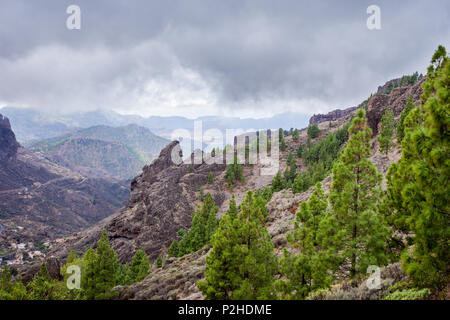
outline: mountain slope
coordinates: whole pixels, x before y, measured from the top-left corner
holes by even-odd
[[[149,163],[169,141],[155,135],[148,129],[134,125],[128,125],[123,127],[96,126],[30,144],[29,149],[36,152],[41,152],[57,163],[78,172],[91,177],[106,177],[118,179],[130,179],[140,172],[145,163]]]
[[[197,281],[202,279],[206,264],[206,258],[209,248],[204,249],[184,256],[180,258],[168,258],[162,267],[151,273],[141,282],[129,286],[119,287],[120,299],[203,299],[202,295],[196,285]],[[290,188],[275,192],[267,205],[269,215],[266,224],[275,247],[275,251],[279,256],[286,245],[286,235],[294,227],[295,214],[301,203],[309,199],[313,188],[295,195]],[[421,87],[423,80],[415,84],[393,89],[389,95],[380,94],[372,98],[368,106],[368,119],[374,128],[379,127],[380,123],[379,113],[383,113],[386,107],[390,106],[395,112],[395,116],[397,120],[410,94],[415,102],[419,101],[422,90]],[[382,282],[382,290],[371,290],[366,287],[364,281],[355,282],[346,288],[339,287],[332,289],[340,292],[341,297],[346,295],[354,299],[380,299],[392,284],[405,279],[405,275],[399,267],[399,262],[382,268],[381,272]],[[386,173],[390,164],[398,160],[402,154],[397,145],[386,155],[379,153],[376,132],[374,130],[373,143],[374,154],[370,158],[380,172]],[[281,153],[281,159],[285,159],[289,152],[297,149],[298,145],[306,140],[306,130],[301,130],[298,143],[289,138],[285,138],[287,146],[286,151]],[[236,190],[236,198],[238,203],[247,189],[251,189],[255,182],[256,174],[250,175],[246,174],[246,185],[240,190]],[[355,109],[351,108],[340,118],[335,116],[332,120],[335,126],[340,126],[350,119]],[[330,129],[335,131],[336,127],[330,128],[328,120],[319,124],[323,138]],[[324,190],[328,194],[332,181],[331,173],[322,182]],[[227,208],[227,201],[223,201],[222,212]],[[358,295],[351,291],[357,291]]]
[[[80,230],[110,215],[124,204],[129,194],[127,186],[124,182],[87,178],[66,168],[60,166],[37,154],[20,147],[10,126],[8,119],[0,115],[0,222],[2,229],[0,236],[0,249],[10,251],[10,245],[14,242],[39,242],[64,236]]]
[[[219,217],[226,211],[231,194],[230,190],[225,189],[224,166],[202,164],[193,166],[191,170],[187,165],[176,165],[170,162],[170,154],[176,151],[177,142],[173,142],[161,152],[160,157],[150,165],[145,167],[142,174],[133,180],[131,196],[126,207],[92,227],[68,238],[53,251],[56,257],[64,258],[72,248],[80,252],[94,246],[102,230],[106,229],[110,238],[110,242],[122,262],[129,262],[134,252],[142,247],[153,261],[159,256],[166,256],[168,246],[175,237],[179,228],[190,228],[191,214],[199,203],[198,198],[200,187],[204,189],[204,193],[211,192],[219,209]],[[150,274],[142,281],[131,286],[119,288],[120,298],[127,299],[173,299],[202,298],[195,283],[203,277],[206,256],[208,248],[179,258],[170,258],[165,261],[163,266]],[[381,94],[372,97],[367,107],[368,121],[374,132],[372,147],[375,151],[371,159],[380,172],[385,173],[390,164],[401,156],[398,147],[392,149],[387,156],[379,153],[375,129],[379,127],[379,114],[387,107],[386,102],[394,110],[395,118],[398,118],[409,96],[412,95],[414,101],[418,101],[421,91],[422,81],[415,84],[393,89],[389,95]],[[289,188],[274,193],[267,206],[269,216],[266,224],[278,254],[286,245],[286,233],[292,229],[296,211],[301,203],[309,198],[311,189],[295,194]],[[237,205],[241,202],[247,190],[261,188],[271,183],[271,177],[260,175],[261,164],[244,166],[245,183],[236,185],[232,191],[236,198]],[[299,138],[295,142],[291,136],[285,138],[286,149],[280,153],[280,171],[284,171],[289,152],[295,152],[299,145],[307,143],[307,129],[299,130]],[[320,134],[312,143],[325,137],[328,132],[335,130],[347,123],[356,110],[352,109],[343,116],[319,123]],[[297,172],[306,170],[303,159],[297,159]],[[322,182],[327,192],[332,180],[329,174]],[[207,174],[213,172],[214,180],[212,184],[207,184]]]

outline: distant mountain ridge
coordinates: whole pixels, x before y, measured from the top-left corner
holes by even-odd
[[[121,127],[112,127],[101,125],[79,130],[52,138],[43,140],[26,145],[31,151],[43,153],[53,161],[90,177],[106,177],[125,180],[136,176],[141,170],[144,165],[150,163],[170,141],[152,133],[149,129],[132,124]]]
[[[115,127],[133,124],[150,129],[155,134],[170,139],[172,132],[177,129],[183,129],[192,130],[194,126],[194,120],[183,117],[175,116],[166,117],[154,116],[145,118],[137,115],[122,115],[112,111],[95,111],[65,115],[49,115],[33,109],[25,109],[10,107],[3,107],[0,112],[9,118],[15,130],[18,141],[23,144],[29,144],[38,140],[46,139],[78,130],[84,128],[102,125]],[[259,118],[261,119],[231,117],[211,116],[200,117],[196,119],[202,121],[203,130],[214,128],[224,131],[227,129],[241,129],[245,130],[254,129],[281,128],[279,127],[288,128],[294,127],[301,128],[307,126],[309,115],[292,112],[288,112],[279,114],[269,118]]]

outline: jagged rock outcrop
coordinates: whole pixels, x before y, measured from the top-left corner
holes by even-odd
[[[410,95],[411,96],[415,104],[419,104],[420,100],[420,96],[422,93],[422,85],[426,78],[424,77],[414,85],[410,85],[394,88],[389,95],[381,94],[374,95],[368,102],[367,113],[368,123],[372,130],[375,136],[379,131],[380,120],[388,106],[392,109],[396,118],[400,115]]]
[[[326,114],[315,114],[311,117],[309,121],[309,125],[323,123],[321,122],[330,121],[334,121],[338,119],[342,118],[352,113],[360,107],[358,106],[354,106],[343,110],[339,109],[334,110]]]
[[[16,156],[19,145],[17,141],[14,133],[11,129],[10,123],[8,118],[0,114],[0,165],[4,165],[5,162],[14,160]]]
[[[218,177],[225,169],[226,165],[216,164],[175,164],[172,160],[173,155],[180,155],[181,150],[178,141],[173,141],[162,150],[158,158],[149,165],[145,166],[141,174],[132,180],[130,197],[127,205],[114,215],[89,229],[79,233],[67,239],[56,251],[60,256],[66,255],[70,249],[82,251],[95,245],[99,238],[102,229],[106,229],[110,238],[110,242],[122,262],[130,262],[136,250],[143,248],[152,261],[160,255],[164,254],[180,229],[190,229],[192,214],[200,203],[198,193],[201,187],[207,183],[207,179],[209,172]],[[225,199],[221,195],[224,191],[221,183],[208,184],[207,192],[211,193],[216,201],[216,205],[220,206]]]
[[[402,78],[402,77],[398,78],[392,79],[388,81],[383,85],[379,86],[378,85],[377,94],[385,94],[388,88],[392,88],[397,87],[401,84]]]

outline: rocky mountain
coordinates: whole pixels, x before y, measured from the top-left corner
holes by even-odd
[[[50,240],[65,236],[87,227],[111,214],[124,205],[129,194],[128,185],[124,182],[102,179],[89,178],[54,163],[45,158],[41,155],[22,148],[16,140],[8,119],[0,114],[0,224],[2,228],[0,235],[0,252],[7,254],[11,252],[10,245],[14,243],[28,242],[41,243],[46,240]]]
[[[123,127],[96,126],[79,130],[63,135],[29,144],[27,146],[31,151],[40,152],[53,161],[72,170],[88,176],[101,178],[106,177],[118,179],[130,179],[138,174],[146,163],[150,163],[151,161],[169,141],[154,134],[146,128],[131,124]]]

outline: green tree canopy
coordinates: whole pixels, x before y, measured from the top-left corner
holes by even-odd
[[[207,266],[205,272],[205,280],[197,283],[206,299],[221,299],[225,300],[234,299],[264,299],[273,298],[273,285],[274,277],[277,267],[276,259],[273,253],[274,248],[267,230],[263,225],[265,218],[260,205],[258,205],[252,191],[248,191],[246,196],[241,205],[240,211],[236,217],[227,213],[222,218],[218,228],[212,239],[213,249],[206,258]]]
[[[389,230],[385,223],[383,218],[377,211],[381,196],[381,175],[369,158],[371,154],[371,130],[368,126],[364,110],[359,108],[349,130],[350,137],[346,146],[333,168],[333,181],[329,198],[332,209],[328,222],[330,228],[335,228],[336,232],[327,238],[328,246],[335,249],[335,255],[340,266],[339,270],[344,274],[348,272],[351,278],[361,273],[366,273],[367,266],[372,265],[383,266],[387,261],[385,245],[389,235]]]
[[[411,231],[413,235],[411,239],[413,246],[405,250],[402,256],[404,270],[417,286],[434,288],[442,291],[449,283],[450,239],[450,202],[448,181],[450,174],[450,150],[449,146],[450,118],[449,114],[450,98],[450,63],[444,47],[440,46],[432,58],[431,64],[428,69],[427,79],[423,85],[422,104],[412,109],[404,121],[404,137],[402,141],[402,156],[398,162],[390,167],[388,173],[388,200],[391,210],[388,218],[396,228],[406,232]]]

